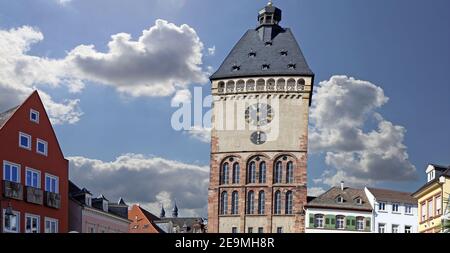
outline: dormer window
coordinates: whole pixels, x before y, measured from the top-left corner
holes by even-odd
[[[232,66],[232,71],[235,72],[236,72],[240,70],[240,66],[236,64]]]
[[[255,58],[256,56],[256,52],[252,51],[251,52],[250,51],[248,55],[249,57],[250,58]]]
[[[427,181],[429,182],[435,179],[435,170],[431,170],[431,171],[427,173],[427,177],[428,179]]]
[[[103,210],[104,212],[108,212],[108,202],[105,200],[103,200]]]
[[[363,203],[362,199],[359,197],[355,199],[355,203],[358,205],[362,205]]]
[[[336,199],[336,202],[339,203],[343,203],[344,202],[344,198],[342,196],[338,196]]]
[[[39,123],[39,112],[35,110],[31,109],[30,110],[30,121],[31,121],[35,123]]]
[[[273,45],[272,41],[266,41],[265,44],[266,47],[272,46]]]
[[[92,207],[92,196],[90,194],[86,194],[85,197],[85,204],[90,207],[91,205]]]
[[[263,64],[262,66],[262,70],[269,70],[270,68],[270,64]]]
[[[288,65],[288,69],[292,70],[296,69],[296,64],[291,63],[289,64]]]
[[[288,55],[288,51],[286,50],[282,50],[281,52],[280,50],[280,55],[283,56],[287,56]]]

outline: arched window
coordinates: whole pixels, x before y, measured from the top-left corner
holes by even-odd
[[[232,182],[234,184],[239,184],[240,178],[240,167],[239,163],[235,162],[237,163],[234,163],[233,167],[233,171]]]
[[[277,90],[280,91],[284,91],[285,89],[285,79],[281,78],[277,80]]]
[[[264,79],[261,79],[257,80],[256,90],[259,91],[264,91],[265,89],[265,81]]]
[[[236,87],[236,91],[239,92],[240,92],[244,91],[245,87],[245,82],[243,80],[239,80],[237,83]]]
[[[219,93],[223,93],[225,89],[225,83],[222,81],[218,83],[218,91]]]
[[[356,229],[359,230],[364,230],[364,219],[365,221],[364,217],[356,217]]]
[[[293,166],[293,162],[289,161],[287,164],[286,173],[286,183],[293,183],[294,181],[293,170],[294,170]]]
[[[278,161],[275,166],[274,177],[274,183],[282,183],[282,162],[280,161]]]
[[[273,79],[269,79],[267,82],[267,90],[270,91],[274,91],[275,89],[275,80]]]
[[[287,82],[287,91],[295,91],[295,89],[296,83],[294,79],[289,79]]]
[[[293,195],[292,191],[288,191],[286,194],[285,205],[285,214],[293,214]]]
[[[302,78],[300,78],[297,82],[297,90],[299,91],[303,91],[304,89],[305,84],[305,80]]]
[[[220,208],[220,214],[225,215],[227,214],[228,206],[228,195],[226,191],[225,191],[221,193]]]
[[[247,176],[248,174],[247,183],[256,183],[256,163],[253,161],[249,163],[248,167]]]
[[[227,92],[234,92],[235,86],[235,82],[233,81],[228,81],[226,87]]]
[[[265,193],[264,191],[260,191],[259,193],[258,200],[258,214],[261,215],[265,214]]]
[[[229,167],[228,163],[224,163],[222,166],[221,177],[221,184],[228,184],[229,182]]]
[[[281,193],[280,191],[276,191],[274,197],[274,214],[278,215],[281,214]]]
[[[238,214],[239,210],[239,198],[237,190],[236,192],[235,190],[232,194],[232,201],[231,214],[234,215]]]
[[[259,164],[259,183],[263,184],[266,183],[266,163],[264,161]]]
[[[246,90],[249,91],[255,91],[255,81],[252,79],[251,79],[247,81],[246,86]]]
[[[249,191],[247,197],[247,214],[254,214],[254,193],[253,191]]]

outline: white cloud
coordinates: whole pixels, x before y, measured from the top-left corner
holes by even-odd
[[[204,83],[208,80],[201,67],[203,45],[194,29],[185,24],[177,26],[164,20],[158,19],[153,26],[143,32],[137,40],[133,40],[129,34],[121,33],[112,36],[106,53],[98,52],[93,45],[80,45],[70,52],[68,57],[87,79],[114,86],[118,91],[135,97],[142,96],[166,96],[171,95],[178,89],[183,89],[193,83]]]
[[[74,79],[64,60],[55,60],[28,55],[31,45],[44,39],[43,33],[36,29],[28,26],[24,26],[19,28],[7,30],[0,30],[0,112],[19,104],[35,90],[43,87],[54,88],[62,86],[66,86],[73,92],[78,91],[82,88],[80,83],[72,80]],[[40,94],[46,107],[49,111],[49,116],[53,123],[57,124],[77,122],[82,114],[78,106],[79,100],[74,100],[68,99],[62,102],[56,102],[47,93],[40,89]]]
[[[160,204],[164,203],[167,212],[172,203],[176,200],[180,211],[180,216],[195,215],[205,216],[207,203],[207,191],[209,180],[209,166],[202,166],[184,163],[152,156],[147,156],[140,154],[125,154],[109,162],[81,157],[69,157],[70,165],[70,177],[75,183],[92,191],[98,194],[102,193],[110,199],[115,200],[122,196],[129,203],[140,203],[148,208],[158,216]]]
[[[308,195],[308,196],[312,196],[316,197],[320,195],[326,191],[323,188],[319,187],[310,187],[307,189]]]
[[[31,55],[30,50],[32,45],[43,40],[45,36],[36,28],[25,26],[8,30],[0,30],[0,111],[5,110],[20,103],[35,90],[39,89],[51,119],[55,124],[70,123],[76,123],[82,114],[78,99],[67,99],[61,102],[54,101],[48,93],[49,89],[66,88],[69,93],[75,94],[82,91],[87,81],[113,86],[119,93],[134,97],[143,96],[168,96],[173,94],[178,90],[184,90],[192,83],[202,84],[207,82],[207,72],[202,69],[202,55],[203,45],[194,29],[185,24],[180,26],[168,22],[164,20],[156,20],[155,25],[144,31],[137,40],[132,40],[131,35],[124,33],[113,35],[111,40],[108,44],[109,51],[105,53],[98,52],[93,45],[80,45],[69,52],[66,57],[59,59],[53,59]]]
[[[211,128],[202,127],[196,126],[195,126],[186,132],[191,136],[191,137],[202,142],[206,143],[210,143],[211,139]]]
[[[406,128],[396,125],[384,119],[376,110],[385,104],[388,100],[381,88],[369,82],[343,76],[333,76],[330,80],[321,82],[318,86],[314,97],[310,115],[311,119],[311,125],[309,141],[311,150],[315,152],[322,152],[326,153],[325,163],[337,170],[333,172],[327,171],[315,182],[330,185],[336,185],[342,180],[354,185],[374,184],[385,181],[408,181],[416,178],[416,168],[408,160],[407,147],[403,144]],[[373,122],[377,123],[376,129],[365,131],[366,127]]]
[[[214,56],[216,51],[216,46],[212,46],[214,47],[208,48],[208,55],[210,56]]]
[[[55,0],[58,4],[63,5],[63,6],[68,4],[73,0]]]
[[[190,91],[187,89],[182,89],[184,90],[179,90],[176,92],[174,97],[172,98],[171,103],[173,106],[176,105],[188,103],[192,102],[191,101],[192,96]]]

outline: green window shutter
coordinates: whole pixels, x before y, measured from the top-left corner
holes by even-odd
[[[335,217],[332,217],[331,220],[331,225],[335,225]]]
[[[325,228],[332,229],[334,228],[334,216],[332,215],[326,215],[325,218]]]
[[[366,224],[365,229],[366,231],[370,231],[371,229],[371,218],[366,218]]]
[[[314,214],[309,214],[309,228],[313,228],[314,226]]]
[[[348,224],[347,229],[351,230],[355,230],[356,228],[356,217],[354,216],[348,216],[347,219],[349,222],[346,224]]]

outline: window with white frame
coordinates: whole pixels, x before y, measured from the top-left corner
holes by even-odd
[[[6,211],[6,209],[3,209],[3,232],[10,233],[19,233],[20,231],[20,213],[17,211],[13,211],[14,216],[7,216],[5,215]]]
[[[377,210],[382,211],[386,211],[386,203],[382,202],[380,202],[378,207],[380,208]]]
[[[85,204],[90,207],[91,205],[92,207],[92,196],[89,194],[85,194]]]
[[[425,221],[427,216],[426,211],[426,204],[424,201],[421,205],[421,211],[420,209],[421,213],[421,222]]]
[[[405,233],[412,233],[412,226],[407,226],[409,225],[405,226]]]
[[[25,185],[31,187],[37,188],[39,189],[41,188],[40,183],[40,175],[41,175],[40,171],[29,168],[26,168],[26,180]]]
[[[340,215],[336,217],[336,229],[344,229],[345,227],[345,217]]]
[[[385,229],[386,225],[381,223],[379,224],[378,225],[378,233],[385,233]]]
[[[430,171],[427,175],[428,182],[432,181],[433,179],[434,181],[435,175],[435,170],[431,170],[433,171]]]
[[[397,225],[393,224],[392,227],[392,233],[399,233],[399,225]]]
[[[397,203],[393,203],[392,206],[392,212],[394,213],[398,213],[399,211],[399,204]]]
[[[59,223],[57,219],[56,219],[45,217],[45,233],[58,233],[58,223]]]
[[[25,232],[28,233],[40,233],[40,216],[29,214],[25,214]]]
[[[45,177],[45,191],[49,192],[58,193],[59,193],[59,178],[56,176],[48,174],[46,174]]]
[[[359,230],[364,230],[364,217],[357,217],[356,220],[356,229]]]
[[[4,161],[3,164],[3,180],[18,183],[20,183],[20,165],[16,164],[6,161]]]
[[[412,206],[410,205],[405,205],[405,214],[412,214]]]
[[[435,198],[435,213],[436,217],[442,214],[442,200],[441,195],[440,195]]]
[[[31,136],[25,133],[19,132],[19,147],[29,150],[31,150]]]
[[[431,218],[433,218],[433,201],[431,200],[429,200],[427,204],[427,212],[429,220]]]
[[[37,123],[39,123],[39,112],[35,110],[31,109],[30,110],[30,121]]]
[[[344,198],[342,196],[338,196],[336,199],[337,203],[343,203],[344,202]]]
[[[48,143],[46,141],[39,139],[37,139],[36,150],[36,152],[42,155],[43,155],[47,156],[48,154]]]
[[[317,228],[324,228],[324,215],[322,214],[316,214],[314,217],[314,227]]]

